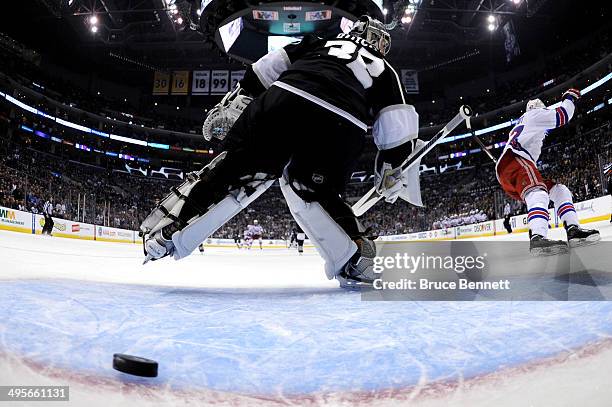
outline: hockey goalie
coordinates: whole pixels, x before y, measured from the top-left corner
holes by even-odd
[[[204,125],[205,136],[224,139],[224,152],[199,172],[191,174],[185,183],[172,191],[141,225],[146,260],[172,256],[177,260],[186,257],[204,240],[258,197],[278,179],[289,208],[298,225],[308,235],[325,262],[325,273],[329,279],[337,279],[342,287],[355,287],[372,284],[373,277],[373,259],[376,253],[374,242],[368,239],[362,226],[341,196],[348,178],[362,150],[368,125],[372,125],[374,140],[379,150],[375,166],[377,189],[390,204],[418,181],[402,173],[401,164],[412,152],[418,137],[418,115],[407,99],[397,71],[384,59],[390,48],[390,36],[381,22],[365,16],[357,21],[351,31],[326,40],[308,34],[300,42],[269,53],[248,67],[240,86],[228,95],[208,117]]]

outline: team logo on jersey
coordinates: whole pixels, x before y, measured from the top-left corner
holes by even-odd
[[[317,184],[322,184],[325,180],[324,176],[323,176],[319,174],[313,173],[312,177],[312,181]]]

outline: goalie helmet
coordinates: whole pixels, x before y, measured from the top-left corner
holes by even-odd
[[[527,103],[526,110],[527,112],[534,109],[542,109],[546,108],[546,105],[539,99],[533,99],[535,100],[531,100]]]
[[[383,23],[366,15],[359,18],[354,24],[350,32],[350,34],[360,37],[364,39],[371,44],[384,56],[389,52],[391,44],[391,37]]]
[[[236,89],[226,94],[219,104],[216,105],[208,114],[203,124],[202,133],[205,139],[209,142],[213,137],[220,140],[224,139],[233,125],[244,110],[253,99],[241,93],[242,90],[239,85]]]

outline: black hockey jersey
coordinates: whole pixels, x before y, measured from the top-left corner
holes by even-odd
[[[405,92],[397,72],[370,43],[359,37],[348,34],[339,34],[333,39],[323,39],[310,35],[305,36],[301,42],[267,54],[248,68],[241,85],[255,96],[271,86],[277,86],[308,99],[354,123],[365,131],[368,125],[373,125],[373,132],[376,143],[381,150],[391,148],[416,137],[418,130],[418,116],[413,107],[407,104]]]

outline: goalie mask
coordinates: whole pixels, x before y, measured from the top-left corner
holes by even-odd
[[[383,23],[366,15],[364,15],[355,22],[350,32],[350,34],[360,37],[364,39],[371,44],[384,56],[389,52],[391,43],[391,37]]]

